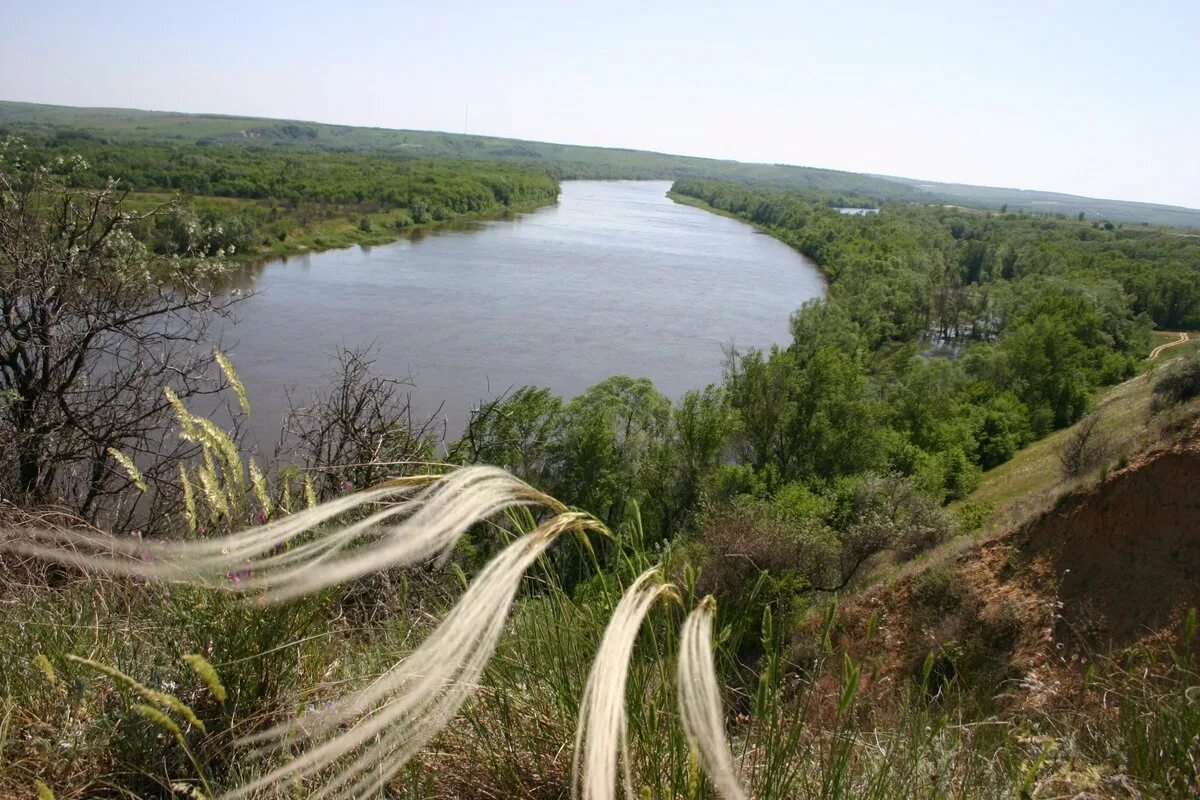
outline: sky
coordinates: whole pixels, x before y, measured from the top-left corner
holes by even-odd
[[[506,0],[502,2],[172,2],[0,0],[0,100],[246,115],[395,128],[440,130],[839,169],[933,180],[1058,191],[1098,197],[1200,206],[1200,0],[944,2],[851,0],[763,2]]]

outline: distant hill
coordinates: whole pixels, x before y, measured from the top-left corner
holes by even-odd
[[[121,109],[71,107],[0,101],[0,133],[97,137],[119,142],[142,141],[299,147],[386,153],[398,156],[497,160],[541,167],[559,179],[582,178],[669,179],[698,177],[768,184],[785,188],[815,190],[852,201],[944,203],[982,208],[1065,214],[1122,223],[1139,223],[1200,229],[1200,210],[1165,205],[1090,198],[1047,192],[950,184],[788,165],[747,163],[616,148],[567,145],[475,135],[334,125],[303,121]]]
[[[1025,210],[1036,213],[1075,216],[1082,212],[1088,220],[1103,220],[1122,223],[1143,223],[1180,228],[1200,228],[1200,210],[1177,206],[1132,201],[1092,198],[1046,191],[977,186],[965,184],[943,183],[890,177],[885,180],[902,182],[922,193],[938,196],[965,206],[994,209],[1006,205],[1010,211]]]

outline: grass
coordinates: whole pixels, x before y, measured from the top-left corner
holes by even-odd
[[[691,743],[706,730],[708,759],[732,741],[723,797],[735,780],[754,798],[1046,797],[1098,790],[1113,780],[1137,793],[1186,798],[1200,782],[1191,755],[1200,732],[1200,709],[1189,694],[1198,676],[1187,645],[1168,659],[1144,657],[1136,664],[1098,659],[1078,698],[1059,708],[981,718],[968,681],[942,680],[933,694],[930,669],[894,686],[886,702],[863,699],[858,665],[824,639],[812,656],[788,658],[796,644],[776,627],[770,607],[761,619],[760,656],[746,664],[725,647],[729,632],[717,627],[715,679],[722,706],[707,707],[705,727],[685,730],[675,699],[695,698],[702,685],[678,686],[679,676],[694,674],[707,642],[677,674],[684,609],[697,607],[696,574],[674,549],[646,550],[636,516],[615,537],[615,559],[569,593],[546,560],[537,560],[510,596],[480,575],[458,602],[466,577],[457,571],[383,570],[385,582],[334,588],[320,577],[350,555],[340,527],[318,529],[293,552],[299,557],[323,540],[339,548],[321,556],[306,596],[277,604],[247,603],[219,588],[161,585],[6,558],[0,559],[0,794],[28,793],[39,779],[62,797],[106,795],[224,794],[248,785],[313,794],[331,778],[325,769],[296,774],[308,749],[298,737],[258,751],[235,742],[268,729],[300,732],[287,721],[304,714],[306,731],[321,733],[321,713],[370,690],[385,700],[379,711],[396,717],[379,734],[392,736],[423,719],[394,715],[413,701],[403,666],[417,659],[425,678],[443,669],[437,635],[482,618],[466,597],[488,614],[506,614],[494,654],[479,677],[465,673],[453,690],[470,696],[454,723],[421,730],[415,741],[430,745],[393,758],[392,745],[364,743],[372,770],[333,796],[373,796],[376,781],[413,798],[566,798],[577,778],[570,753],[583,710],[602,746],[582,751],[593,798],[609,800],[621,752],[636,796],[695,799],[714,797]],[[475,530],[478,535],[517,537],[498,559],[520,552],[536,522],[522,511]],[[143,572],[177,575],[206,568],[200,559],[181,572],[169,564],[173,550],[147,546],[164,564],[146,563]],[[200,536],[185,548],[207,548],[218,562],[227,549]],[[603,731],[619,731],[622,707],[629,738],[627,750]],[[255,577],[273,587],[273,568],[251,563]],[[387,536],[365,543],[389,563]],[[324,730],[330,743],[355,728],[337,724]],[[613,631],[614,611],[640,607]],[[366,616],[358,609],[373,585],[378,594]],[[608,640],[630,655],[603,656]],[[200,654],[214,669],[197,670],[191,654]],[[681,576],[670,592],[659,576]],[[437,500],[435,517],[456,506]]]
[[[267,613],[208,590],[166,590],[86,578],[55,589],[37,587],[29,611],[9,610],[0,621],[0,656],[8,736],[0,742],[0,794],[21,796],[41,779],[62,798],[124,793],[166,797],[172,785],[199,788],[206,780],[218,794],[256,779],[289,760],[289,753],[258,755],[230,741],[296,709],[318,707],[343,687],[366,686],[423,638],[445,605],[394,607],[388,620],[363,629],[339,614],[341,598],[330,595]],[[753,798],[1043,797],[1104,794],[1103,787],[1124,785],[1145,795],[1184,798],[1197,784],[1186,762],[1200,723],[1200,711],[1185,693],[1196,677],[1192,667],[1161,660],[1135,669],[1099,663],[1085,705],[1005,718],[974,719],[950,686],[936,703],[922,693],[920,676],[895,688],[893,708],[874,708],[859,699],[855,666],[833,652],[805,665],[787,662],[782,639],[766,621],[762,635],[767,649],[748,682],[732,677],[742,670],[722,658],[719,663],[736,773]],[[570,796],[571,747],[584,681],[620,588],[648,554],[629,553],[629,562],[598,578],[585,597],[569,598],[550,574],[536,568],[516,604],[511,623],[475,697],[452,724],[391,783],[393,790],[408,798],[564,798]],[[715,797],[697,769],[674,707],[674,656],[681,613],[663,607],[637,637],[626,696],[633,786],[636,796],[697,799]],[[75,652],[118,667],[151,688],[173,692],[195,709],[209,731],[184,728],[183,735],[197,762],[193,767],[182,743],[133,709],[136,700],[104,677],[67,660]],[[230,696],[222,705],[179,656],[190,648],[206,651]],[[311,778],[296,787],[301,797],[315,791],[320,782]],[[42,654],[53,669],[53,684],[32,654]],[[1102,697],[1117,710],[1112,715],[1093,705]]]
[[[984,520],[984,532],[994,532],[1048,506],[1056,496],[1076,483],[1064,477],[1058,454],[1059,447],[1074,430],[1074,426],[1054,432],[1017,452],[1012,459],[984,473],[980,484],[966,500],[955,504],[954,509],[969,505],[991,509]],[[1155,427],[1151,421],[1150,400],[1156,371],[1173,360],[1200,352],[1200,339],[1194,338],[1188,343],[1167,349],[1153,362],[1144,362],[1142,373],[1129,380],[1099,392],[1093,409],[1100,417],[1100,430],[1111,442],[1111,462],[1117,462],[1149,443],[1155,437]],[[1154,332],[1154,346],[1176,339],[1174,335]]]

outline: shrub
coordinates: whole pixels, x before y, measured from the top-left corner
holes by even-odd
[[[1165,369],[1154,385],[1152,399],[1152,411],[1157,412],[1169,407],[1175,406],[1200,395],[1200,352],[1178,360]]]
[[[952,537],[959,530],[956,521],[935,499],[924,493],[912,479],[898,475],[869,475],[862,479],[846,482],[839,490],[838,506],[832,525],[842,532],[848,557],[856,563],[881,550],[893,549],[905,558],[909,558]]]
[[[1082,419],[1068,434],[1058,451],[1059,460],[1066,475],[1072,477],[1078,477],[1099,468],[1107,461],[1111,450],[1111,440],[1107,433],[1101,429],[1099,414],[1092,413]]]
[[[754,640],[752,627],[768,605],[786,605],[798,594],[809,589],[839,583],[840,547],[836,534],[819,520],[811,518],[802,522],[772,507],[769,502],[743,497],[731,504],[722,506],[703,515],[699,521],[694,562],[700,567],[697,594],[712,594],[717,597],[723,619],[733,627],[731,647],[740,652],[740,642]]]

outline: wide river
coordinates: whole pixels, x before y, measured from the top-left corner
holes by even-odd
[[[565,181],[558,204],[512,218],[441,229],[381,246],[353,248],[291,257],[254,268],[254,293],[237,308],[237,323],[224,331],[226,349],[246,385],[253,408],[257,440],[268,447],[276,441],[289,386],[298,401],[307,400],[327,376],[337,347],[375,344],[376,369],[385,375],[412,378],[412,398],[421,414],[444,416],[450,437],[460,432],[471,406],[525,383],[547,386],[567,399],[610,375],[648,376],[662,392],[674,398],[721,378],[723,346],[762,347],[788,340],[790,312],[826,290],[816,266],[792,249],[738,221],[672,202],[666,195],[669,181]]]

